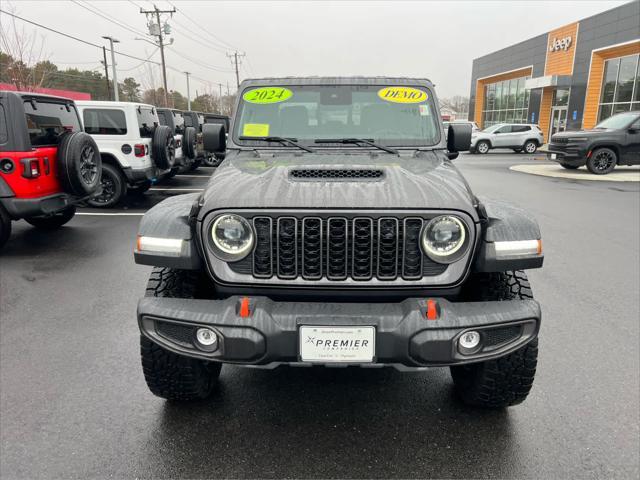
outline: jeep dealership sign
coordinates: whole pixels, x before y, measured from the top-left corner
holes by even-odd
[[[567,51],[569,49],[572,42],[572,36],[567,36],[560,39],[554,38],[551,43],[549,49],[550,52],[553,52],[561,50]]]

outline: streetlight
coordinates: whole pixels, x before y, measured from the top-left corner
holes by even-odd
[[[110,41],[110,45],[112,60],[112,72],[114,88],[114,99],[116,102],[119,101],[118,82],[117,77],[115,57],[114,47],[114,43],[120,43],[118,40],[110,36],[103,36],[102,38]]]

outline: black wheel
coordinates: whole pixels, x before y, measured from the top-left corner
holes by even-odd
[[[155,128],[152,143],[152,157],[157,167],[164,170],[172,168],[175,162],[175,142],[171,128],[165,125],[160,125]]]
[[[100,183],[101,166],[102,162],[97,144],[91,136],[83,132],[76,132],[63,135],[59,142],[57,155],[58,177],[65,191],[77,196],[84,197],[96,191]]]
[[[464,403],[475,406],[493,408],[502,408],[518,404],[524,401],[532,388],[536,370],[538,351],[538,339],[536,338],[523,347],[506,356],[493,360],[450,368],[456,391]],[[526,274],[522,271],[501,273],[477,274],[466,283],[463,295],[468,301],[499,301],[515,299],[534,299]]]
[[[102,208],[108,208],[116,205],[125,197],[127,190],[127,185],[124,177],[116,167],[106,163],[102,165],[102,176],[101,181],[102,191],[99,195],[88,200],[87,202],[90,206]]]
[[[211,394],[217,384],[222,364],[214,362],[208,362],[187,357],[166,350],[145,337],[141,335],[141,357],[143,371],[146,383],[153,394],[168,400],[188,401],[205,399]],[[178,298],[194,298],[198,283],[198,276],[194,272],[162,268],[153,268],[146,290],[146,296]]]
[[[570,170],[574,170],[579,168],[579,166],[577,165],[573,165],[561,162],[560,161],[560,165],[564,168]]]
[[[536,141],[532,140],[527,140],[524,145],[523,148],[524,152],[528,154],[532,154],[536,152],[538,147],[538,145]]]
[[[489,142],[485,141],[480,141],[476,144],[475,151],[478,153],[482,154],[486,154],[490,150],[490,146]]]
[[[197,133],[194,127],[186,127],[184,133],[182,143],[182,148],[183,154],[188,158],[193,160],[196,156],[196,149]]]
[[[6,243],[9,238],[11,234],[11,229],[12,225],[11,223],[11,219],[9,215],[0,204],[0,249]]]
[[[617,156],[616,152],[609,148],[596,148],[586,162],[587,169],[592,173],[598,175],[607,174],[614,170],[617,163]]]
[[[146,182],[134,185],[135,186],[129,186],[127,189],[127,193],[134,195],[141,195],[148,191],[151,187],[152,185],[151,181],[146,181]]]
[[[71,206],[59,212],[50,215],[29,217],[25,218],[25,221],[39,229],[46,230],[53,230],[62,226],[71,220],[74,216],[76,212],[75,206]]]

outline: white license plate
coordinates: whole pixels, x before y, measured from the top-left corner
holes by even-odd
[[[557,158],[557,154],[551,154],[550,157],[552,160],[556,160]]]
[[[346,327],[340,326],[301,326],[299,332],[300,356],[302,361],[324,363],[336,362],[343,363],[372,363],[375,353],[375,328],[371,326]]]

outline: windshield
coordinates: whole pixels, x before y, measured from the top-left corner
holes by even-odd
[[[640,118],[640,114],[632,112],[615,115],[601,122],[595,126],[595,128],[610,129],[619,129],[624,128],[628,126],[636,119]]]
[[[372,85],[306,85],[281,87],[275,86],[246,89],[239,105],[234,128],[234,142],[246,146],[247,137],[282,137],[295,138],[301,143],[311,144],[318,139],[333,139],[358,138],[368,139],[382,144],[400,146],[421,146],[438,144],[440,137],[440,127],[433,105],[433,98],[430,91],[423,87],[415,87]],[[256,143],[268,145],[258,139],[248,141],[253,147]]]
[[[499,128],[503,126],[503,124],[497,124],[488,127],[482,130],[484,132],[491,133]]]

